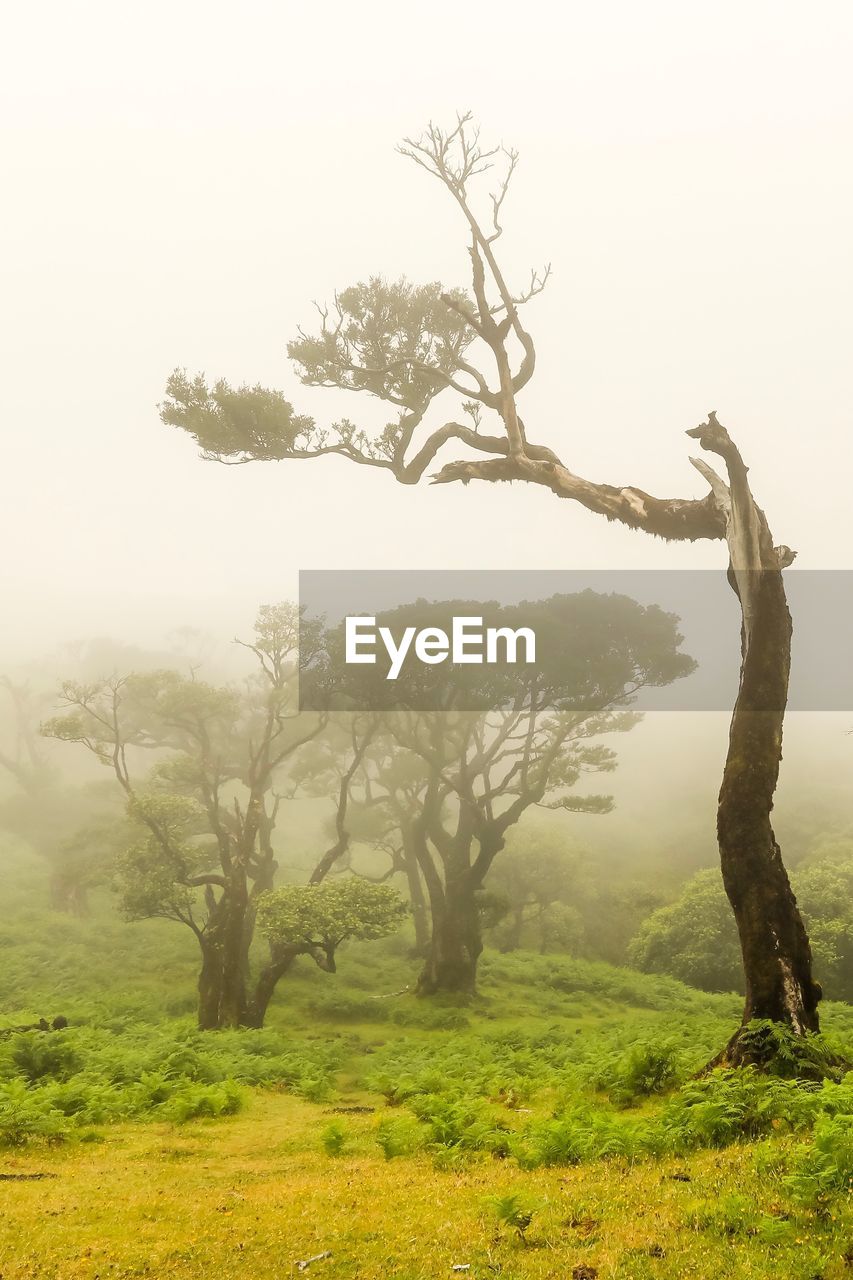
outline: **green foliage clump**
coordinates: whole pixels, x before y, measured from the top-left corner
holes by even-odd
[[[40,1032],[19,1033],[13,1038],[7,1052],[16,1072],[30,1084],[49,1078],[56,1079],[66,1079],[80,1069],[80,1060],[73,1047],[63,1035],[46,1035]]]
[[[628,949],[629,960],[643,971],[671,975],[705,991],[743,991],[742,965],[735,924],[718,869],[701,870],[686,883],[675,901],[654,911],[644,921]],[[816,973],[828,994],[837,999],[853,1000],[853,857],[853,846],[847,841],[797,868],[791,879],[812,944]]]
[[[410,1103],[413,1113],[427,1126],[428,1141],[436,1146],[468,1151],[483,1151],[502,1156],[509,1153],[509,1130],[490,1108],[475,1100],[437,1095],[423,1095]]]
[[[195,1118],[227,1116],[242,1109],[247,1085],[287,1090],[318,1102],[331,1096],[333,1075],[339,1063],[340,1049],[311,1043],[294,1046],[292,1039],[270,1031],[221,1032],[210,1036],[182,1026],[168,1032],[139,1024],[119,1025],[110,1030],[83,1026],[49,1033],[31,1032],[9,1038],[0,1053],[0,1145],[15,1146],[38,1140],[57,1141],[87,1126],[148,1117],[180,1124]]]
[[[824,1210],[837,1199],[853,1191],[853,1114],[824,1115],[816,1123],[811,1141],[795,1158],[792,1170],[783,1181],[784,1188],[794,1201],[813,1209]]]
[[[588,1076],[589,1082],[607,1091],[612,1102],[618,1105],[628,1106],[640,1098],[663,1093],[672,1088],[682,1073],[683,1053],[673,1040],[649,1040],[637,1042],[626,1054],[619,1054],[604,1062],[599,1070],[592,1069]]]
[[[323,1149],[328,1156],[333,1157],[341,1156],[348,1142],[349,1134],[345,1126],[340,1121],[333,1121],[324,1128],[320,1136]]]
[[[409,1116],[392,1117],[384,1116],[376,1128],[376,1141],[387,1161],[392,1159],[413,1154],[424,1142],[422,1127]]]
[[[519,1194],[515,1193],[487,1197],[485,1203],[500,1224],[513,1228],[522,1242],[526,1242],[526,1232],[530,1225],[535,1214],[535,1210],[525,1206]]]
[[[369,996],[343,991],[321,993],[310,997],[305,1006],[312,1015],[324,1021],[336,1023],[358,1022],[363,1021],[372,1022],[385,1021],[388,1017],[388,1008],[382,1002]]]
[[[31,1143],[44,1143],[51,1144],[63,1141],[71,1128],[62,1113],[28,1088],[24,1080],[16,1079],[0,1083],[0,1147],[21,1147]]]
[[[331,955],[347,939],[373,940],[383,938],[394,932],[406,917],[409,909],[396,890],[385,884],[374,884],[355,876],[304,885],[290,885],[265,892],[259,899],[257,920],[260,930],[274,946],[305,946],[321,948]]]

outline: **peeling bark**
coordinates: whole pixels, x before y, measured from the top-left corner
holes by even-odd
[[[432,483],[468,482],[474,479],[490,481],[528,481],[548,488],[559,497],[572,499],[591,511],[628,526],[671,540],[721,539],[725,537],[726,520],[712,493],[701,499],[660,499],[634,487],[618,487],[590,481],[576,475],[558,461],[536,459],[529,446],[526,456],[448,462],[432,479]]]

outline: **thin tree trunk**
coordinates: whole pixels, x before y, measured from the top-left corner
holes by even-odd
[[[747,982],[743,1024],[757,1018],[785,1023],[798,1034],[820,1030],[817,1008],[822,992],[812,977],[810,945],[773,830],[770,817],[781,757],[782,731],[790,651],[791,624],[780,570],[757,571],[749,588],[753,609],[748,638],[745,626],[743,668],[730,731],[730,739],[718,806],[718,836],[724,884],[737,921]],[[724,1055],[733,1061],[741,1058],[738,1031]]]
[[[247,1004],[244,1019],[244,1025],[251,1028],[263,1028],[268,1007],[278,982],[291,968],[299,951],[296,947],[284,949],[276,954],[271,954],[269,961],[260,971],[251,996]]]
[[[412,838],[405,824],[402,830],[403,846],[403,859],[415,932],[415,950],[417,955],[424,955],[429,947],[430,932],[425,893],[417,858],[412,843]]]
[[[509,953],[520,948],[524,922],[525,903],[516,903],[511,910],[511,922],[500,949],[502,953]]]

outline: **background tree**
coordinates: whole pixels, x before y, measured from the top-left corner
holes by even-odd
[[[697,873],[684,887],[675,902],[658,908],[644,921],[629,948],[629,961],[646,972],[665,973],[706,991],[743,991],[743,975],[736,928],[720,876],[716,869],[707,869]]]
[[[503,670],[472,665],[419,668],[396,682],[394,700],[441,710],[388,710],[382,719],[383,731],[364,758],[362,806],[380,814],[383,841],[397,828],[398,866],[406,870],[416,896],[422,882],[430,914],[430,937],[419,985],[420,993],[475,991],[477,962],[482,949],[482,890],[509,831],[533,805],[584,813],[606,813],[612,805],[608,796],[576,794],[575,788],[586,774],[614,769],[615,752],[599,740],[602,735],[630,730],[638,718],[628,709],[640,686],[667,683],[693,669],[693,660],[678,651],[680,640],[673,617],[654,606],[644,607],[625,597],[584,592],[510,608],[467,601],[442,602],[441,606],[404,606],[381,616],[392,630],[425,614],[435,623],[447,612],[461,616],[483,613],[487,621],[517,626],[521,615],[537,635],[537,664],[528,671],[509,665]],[[343,692],[388,687],[380,671],[350,673],[342,684],[336,663],[331,667]]]
[[[643,923],[629,948],[630,962],[647,972],[667,973],[705,991],[744,990],[737,934],[718,871],[705,869],[690,879],[673,902],[654,911]],[[832,999],[853,1000],[853,856],[849,843],[843,850],[810,859],[796,869],[791,878],[813,943],[816,971]]]
[[[551,268],[533,271],[525,288],[513,289],[498,260],[504,203],[519,157],[512,149],[483,147],[468,114],[447,131],[431,124],[422,137],[406,140],[399,150],[439,182],[458,210],[468,238],[472,292],[438,291],[446,312],[417,303],[420,293],[403,282],[389,286],[376,279],[341,293],[334,309],[322,311],[319,333],[299,335],[287,348],[303,382],[368,393],[393,407],[397,416],[376,439],[345,421],[324,432],[310,419],[298,418],[281,394],[219,383],[210,391],[204,381],[176,372],[169,381],[162,419],[194,435],[207,457],[230,463],[339,454],[361,465],[386,469],[401,483],[416,483],[446,444],[463,445],[481,456],[448,460],[432,478],[434,483],[520,481],[538,485],[599,515],[668,540],[714,539],[727,543],[729,580],[741,608],[742,664],[718,806],[717,832],[723,878],[737,924],[745,974],[744,1024],[754,1018],[782,1021],[799,1034],[819,1029],[820,986],[814,981],[809,943],[770,820],[778,775],[790,663],[791,623],[781,571],[795,558],[788,546],[775,546],[765,515],[755,501],[740,452],[714,413],[688,433],[704,450],[721,458],[726,480],[700,459],[690,459],[709,486],[702,499],[658,498],[634,486],[591,481],[575,473],[551,448],[533,441],[519,412],[518,397],[535,374],[535,342],[523,318],[525,306],[545,287]],[[413,439],[432,402],[451,393],[470,424],[447,418],[421,441]],[[505,168],[489,198],[487,218],[477,213],[473,201],[476,180],[502,159]],[[738,1031],[723,1056],[735,1063],[744,1057]],[[252,411],[277,396],[275,416]],[[481,429],[483,414],[490,414],[498,430],[492,435]],[[446,337],[450,325],[460,325],[452,342]]]
[[[203,1028],[242,1025],[250,1015],[250,951],[259,896],[272,888],[277,867],[272,838],[285,792],[287,762],[324,727],[322,716],[299,716],[296,706],[298,612],[289,604],[261,609],[253,642],[247,646],[257,665],[244,691],[218,687],[168,671],[114,678],[92,685],[66,684],[62,697],[69,711],[44,725],[46,735],[84,745],[114,774],[128,801],[128,815],[141,835],[123,857],[120,872],[123,907],[130,918],[164,917],[186,925],[196,937],[203,958],[199,978],[199,1025]],[[143,752],[156,753],[157,761],[147,776],[135,766]]]
[[[530,939],[541,951],[578,949],[583,935],[583,920],[579,905],[581,894],[580,882],[585,872],[583,851],[564,831],[539,824],[523,823],[509,834],[504,851],[496,864],[491,881],[493,890],[503,895],[509,905],[507,915],[495,930],[495,941],[502,952],[515,951]]]
[[[111,790],[98,783],[73,783],[64,776],[39,734],[39,723],[50,702],[50,694],[35,690],[28,681],[15,681],[6,676],[0,682],[0,696],[5,702],[4,739],[0,745],[0,767],[12,783],[12,789],[0,802],[0,826],[28,843],[49,868],[51,905],[57,910],[80,916],[88,915],[90,890],[106,879],[115,856],[114,825],[120,813]]]
[[[263,893],[258,903],[258,925],[269,942],[272,961],[268,974],[275,965],[289,966],[300,955],[310,955],[320,968],[335,973],[337,950],[347,940],[377,940],[395,933],[408,913],[406,904],[394,889],[384,884],[371,884],[358,877],[347,876],[304,885],[289,885]],[[255,995],[252,1025],[260,1026],[273,986],[262,972]]]

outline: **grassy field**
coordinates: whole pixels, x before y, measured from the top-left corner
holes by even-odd
[[[853,1275],[853,1087],[844,1080],[810,1083],[744,1074],[692,1077],[735,1024],[738,998],[700,994],[678,983],[564,957],[486,953],[479,1001],[471,1005],[419,1001],[407,990],[415,970],[401,940],[348,948],[335,977],[306,964],[283,984],[265,1032],[197,1033],[191,1017],[194,957],[176,929],[127,926],[107,915],[89,923],[23,913],[0,924],[0,1031],[35,1016],[66,1013],[73,1025],[59,1033],[0,1034],[0,1277],[4,1280],[104,1280],[108,1277],[273,1280],[304,1273],[315,1280],[433,1280],[437,1277],[570,1278],[776,1277],[834,1280]],[[835,1004],[824,1017],[829,1047],[853,1053],[853,1008]]]
[[[521,1170],[510,1162],[476,1155],[443,1169],[429,1152],[387,1161],[376,1144],[383,1100],[349,1092],[329,1107],[274,1093],[254,1093],[243,1113],[232,1119],[114,1126],[100,1140],[8,1154],[1,1164],[4,1177],[39,1174],[41,1179],[0,1183],[0,1255],[3,1280],[93,1280],[105,1276],[244,1277],[267,1280],[298,1273],[298,1262],[329,1252],[306,1269],[314,1276],[428,1278],[448,1275],[527,1277],[786,1277],[830,1280],[850,1274],[853,1224],[843,1204],[820,1212],[793,1209],[774,1177],[756,1172],[765,1141],[653,1160],[600,1159],[574,1167]],[[525,1238],[498,1220],[488,1197],[514,1194],[533,1216]],[[343,1122],[347,1138],[341,1154],[329,1156],[323,1146],[328,1127]],[[376,1112],[340,1114],[334,1107],[371,1106]],[[797,1144],[774,1142],[777,1158]]]
[[[3,1280],[145,1276],[269,1280],[298,1273],[297,1263],[328,1250],[332,1256],[312,1263],[306,1274],[318,1277],[393,1277],[410,1280],[465,1274],[478,1277],[628,1277],[824,1277],[829,1280],[851,1273],[843,1257],[853,1244],[849,1221],[791,1213],[772,1182],[755,1177],[753,1144],[654,1162],[599,1161],[581,1167],[524,1172],[492,1159],[441,1172],[427,1155],[386,1162],[372,1139],[375,1116],[349,1116],[352,1149],[337,1157],[326,1156],[318,1136],[329,1119],[322,1107],[279,1095],[255,1096],[245,1113],[230,1121],[193,1123],[178,1130],[161,1124],[118,1127],[104,1143],[6,1158],[4,1172],[43,1172],[43,1181],[4,1183],[0,1189],[0,1251]],[[525,1245],[512,1229],[500,1228],[485,1198],[515,1191],[534,1212]]]

